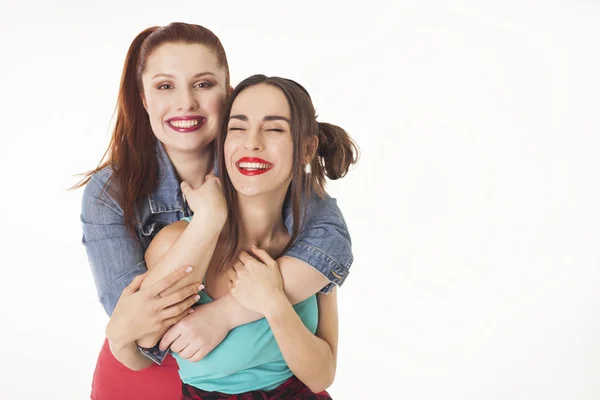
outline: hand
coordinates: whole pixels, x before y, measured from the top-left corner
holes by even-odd
[[[210,210],[211,215],[215,215],[227,217],[227,204],[222,189],[220,179],[215,176],[213,172],[205,177],[205,181],[200,187],[192,188],[188,182],[181,182],[181,187],[182,193],[191,209],[195,213],[201,210]]]
[[[215,302],[210,303],[197,306],[194,313],[184,318],[169,329],[163,337],[160,343],[160,349],[164,351],[168,348],[179,354],[179,356],[192,362],[196,362],[202,359],[224,340],[231,328],[227,325],[227,321],[223,318],[223,314],[216,305]]]
[[[260,261],[243,251],[238,255],[238,260],[229,272],[229,290],[231,295],[243,306],[247,309],[261,314],[265,316],[272,307],[275,301],[281,298],[280,294],[283,294],[283,280],[277,262],[269,256],[267,252],[254,246],[252,252],[260,259]]]
[[[123,291],[106,328],[106,336],[111,343],[121,346],[135,341],[147,335],[165,328],[174,324],[190,313],[190,308],[197,300],[197,293],[203,286],[197,283],[190,285],[164,297],[159,297],[170,287],[187,276],[192,269],[188,267],[182,267],[155,283],[141,290],[141,284],[147,273],[135,277],[130,284]]]

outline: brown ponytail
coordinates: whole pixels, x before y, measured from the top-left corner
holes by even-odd
[[[358,158],[358,148],[346,131],[338,126],[328,123],[318,122],[318,138],[319,142],[316,155],[311,162],[311,169],[314,181],[313,185],[318,194],[323,192],[325,181],[325,176],[332,180],[336,180],[345,176],[351,165],[356,163]]]

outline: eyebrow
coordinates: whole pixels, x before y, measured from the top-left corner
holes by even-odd
[[[291,124],[290,120],[288,118],[281,116],[273,115],[269,115],[271,116],[266,116],[261,120],[266,121],[276,121],[280,120],[285,121],[289,124]],[[229,117],[229,120],[236,119],[243,121],[248,121],[248,117],[245,115],[233,115]]]
[[[206,75],[210,75],[216,77],[216,76],[214,73],[207,71],[199,73],[195,74],[192,79],[196,79]],[[162,77],[170,79],[174,79],[177,78],[173,75],[171,74],[167,74],[161,73],[156,75],[151,79],[154,79],[158,77]]]

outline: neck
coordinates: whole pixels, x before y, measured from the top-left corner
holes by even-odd
[[[214,163],[213,143],[199,151],[191,152],[183,152],[171,151],[165,147],[166,150],[173,165],[179,180],[187,182],[194,188],[201,186],[204,183],[206,175],[212,172]]]
[[[237,193],[239,232],[239,240],[238,249],[248,249],[253,245],[270,252],[278,252],[282,250],[288,239],[288,233],[284,223],[282,210],[287,190],[288,189],[275,193],[271,192],[253,196],[245,196]]]

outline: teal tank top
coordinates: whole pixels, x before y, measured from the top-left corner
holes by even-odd
[[[175,353],[173,354],[179,366],[179,373],[182,381],[187,384],[208,391],[215,391],[230,394],[234,394],[257,390],[271,390],[279,386],[293,375],[286,363],[266,319],[262,319],[233,329],[221,343],[203,359],[198,362],[191,362],[181,358]],[[315,334],[318,324],[318,310],[316,296],[314,295],[293,307],[308,330]],[[199,292],[201,297],[198,303],[203,304],[213,301],[205,292]]]

